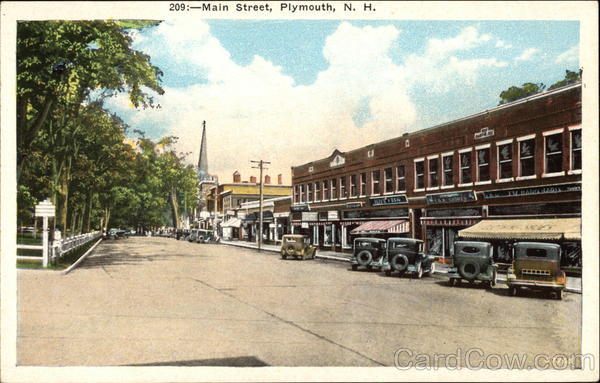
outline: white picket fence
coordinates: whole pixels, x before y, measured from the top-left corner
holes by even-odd
[[[48,259],[44,259],[44,244],[40,245],[25,245],[17,244],[17,249],[25,249],[42,250],[42,256],[27,256],[17,255],[17,259],[38,260],[43,261],[45,267],[48,263],[48,261],[52,261],[63,256],[69,252],[94,240],[98,239],[103,234],[99,231],[92,232],[57,240],[53,241],[47,245],[48,247]]]

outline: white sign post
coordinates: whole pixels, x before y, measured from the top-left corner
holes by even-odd
[[[47,199],[46,199],[35,206],[35,217],[43,217],[43,235],[42,239],[43,251],[42,253],[43,257],[43,267],[47,267],[49,262],[48,263],[49,254],[48,231],[48,217],[55,217],[55,206]]]

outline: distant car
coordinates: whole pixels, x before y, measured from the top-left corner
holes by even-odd
[[[493,259],[493,248],[491,244],[487,242],[467,241],[456,241],[454,244],[454,251],[453,266],[448,270],[449,284],[452,286],[459,285],[462,279],[466,280],[472,283],[477,280],[486,284],[489,289],[496,285],[497,277],[497,266]]]
[[[355,238],[353,245],[353,254],[351,260],[352,270],[357,270],[359,266],[365,267],[369,270],[375,267],[385,269],[388,265],[386,255],[386,240],[379,238]]]
[[[507,284],[509,288],[509,294],[513,296],[518,295],[521,289],[544,290],[550,291],[555,298],[562,299],[563,291],[566,286],[566,273],[560,269],[561,249],[558,244],[527,242],[518,242],[513,245],[514,257],[513,265],[509,268],[507,278]]]
[[[388,238],[386,247],[387,263],[383,267],[387,275],[391,275],[392,272],[397,271],[401,275],[408,272],[417,278],[421,278],[425,272],[429,277],[435,270],[435,257],[427,255],[423,253],[423,241],[417,239],[396,237],[398,238]]]
[[[314,259],[316,255],[317,251],[316,247],[310,244],[310,239],[306,236],[301,235],[287,234],[282,237],[281,255],[284,260],[289,256],[296,258],[300,257],[304,260],[308,258]]]
[[[113,228],[108,231],[104,237],[106,239],[117,239],[128,238],[128,231],[119,229],[118,229]]]

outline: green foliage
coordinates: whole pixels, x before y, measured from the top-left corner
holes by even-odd
[[[538,84],[532,83],[525,83],[520,87],[513,86],[505,90],[500,93],[500,105],[503,104],[515,101],[519,99],[527,97],[541,92],[545,89],[545,85],[542,83]]]
[[[571,84],[581,81],[582,71],[576,72],[566,70],[565,78],[553,84],[549,87],[549,91],[550,90]]]

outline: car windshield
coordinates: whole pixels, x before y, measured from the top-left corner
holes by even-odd
[[[288,243],[294,243],[299,242],[299,239],[297,238],[291,238],[289,237],[285,239],[285,242]]]

